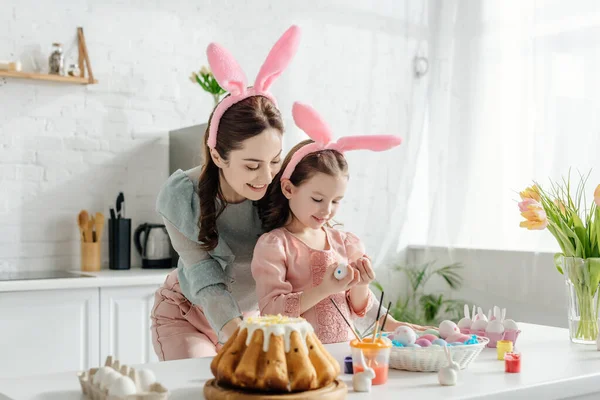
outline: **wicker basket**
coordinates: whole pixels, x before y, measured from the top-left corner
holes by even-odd
[[[426,348],[410,347],[392,347],[390,357],[389,366],[395,369],[422,372],[435,372],[447,365],[447,359],[443,347],[437,346],[431,346]],[[460,369],[465,369],[481,352],[488,343],[490,339],[477,336],[478,344],[455,346],[450,347],[451,351],[452,359],[459,365]]]

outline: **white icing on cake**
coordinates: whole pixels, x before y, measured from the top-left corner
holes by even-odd
[[[298,332],[302,339],[301,341],[306,349],[306,338],[308,334],[314,332],[313,326],[303,318],[292,318],[280,315],[269,315],[271,316],[251,317],[244,320],[240,327],[240,331],[245,328],[248,332],[246,340],[246,345],[248,346],[255,331],[259,329],[263,331],[263,351],[268,351],[271,335],[279,336],[283,336],[284,340],[285,353],[290,352],[291,342],[291,336],[292,332]]]

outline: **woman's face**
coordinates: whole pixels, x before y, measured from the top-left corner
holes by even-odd
[[[241,149],[231,151],[227,162],[223,161],[213,149],[211,152],[213,159],[222,172],[221,187],[226,200],[230,202],[238,202],[248,199],[253,201],[260,200],[265,194],[269,184],[280,169],[281,165],[282,141],[282,133],[274,128],[268,128],[258,135],[244,141]]]

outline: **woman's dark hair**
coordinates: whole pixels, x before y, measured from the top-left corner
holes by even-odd
[[[216,145],[215,149],[226,162],[231,151],[242,149],[244,141],[260,134],[266,129],[274,128],[283,133],[284,129],[281,114],[272,101],[263,96],[251,96],[233,105],[225,111],[219,122]],[[199,234],[198,241],[202,243],[202,249],[209,251],[215,248],[218,243],[218,233],[216,221],[227,205],[219,184],[220,169],[214,162],[210,154],[210,150],[207,144],[208,134],[212,117],[212,113],[204,136],[203,155],[203,167],[199,178],[198,189],[200,204]],[[217,198],[221,206],[217,207]]]
[[[291,211],[289,205],[289,201],[284,195],[281,188],[281,177],[286,167],[289,163],[294,153],[304,146],[314,142],[311,140],[306,140],[296,145],[287,155],[278,174],[274,178],[269,186],[265,197],[258,201],[259,214],[262,224],[263,229],[268,232],[274,229],[279,228],[287,224],[291,216]],[[295,168],[290,178],[291,183],[297,187],[310,178],[319,172],[332,176],[348,175],[348,166],[344,156],[338,151],[329,149],[309,154],[300,161]]]

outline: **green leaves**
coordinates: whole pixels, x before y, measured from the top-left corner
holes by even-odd
[[[580,174],[580,180],[572,196],[571,189],[570,171],[569,176],[560,183],[550,181],[550,190],[546,191],[536,182],[540,197],[540,201],[548,219],[548,229],[557,241],[565,257],[576,257],[584,259],[600,257],[600,212],[593,201],[590,207],[586,209],[585,190],[585,185],[589,175],[585,176]],[[561,269],[557,265],[557,269],[562,273]]]
[[[455,263],[436,268],[433,261],[421,265],[411,266],[397,266],[393,269],[406,275],[408,286],[408,293],[399,297],[389,313],[397,320],[422,325],[436,325],[448,316],[456,320],[460,319],[464,302],[451,299],[440,293],[425,293],[425,287],[431,278],[435,276],[441,279],[454,291],[462,287],[463,279],[460,274],[463,267],[460,263]],[[373,287],[382,292],[384,287],[378,282],[373,282]]]

